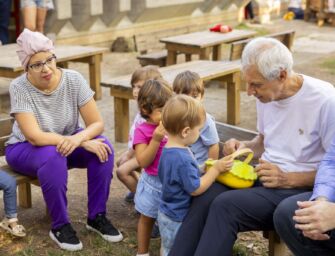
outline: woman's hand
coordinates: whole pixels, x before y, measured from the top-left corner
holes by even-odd
[[[64,136],[62,140],[57,144],[57,151],[62,155],[66,157],[72,153],[77,147],[79,147],[82,142],[82,137],[78,134],[74,134],[76,135],[68,136]]]
[[[101,163],[108,161],[108,155],[112,153],[112,151],[110,147],[105,143],[104,144],[105,139],[99,138],[98,139],[94,139],[86,141],[81,144],[82,147],[88,151],[97,155]]]

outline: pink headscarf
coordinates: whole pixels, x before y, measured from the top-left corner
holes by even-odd
[[[41,33],[37,32],[33,32],[28,29],[25,28],[18,38],[17,37],[18,50],[16,51],[19,59],[22,65],[26,70],[27,66],[27,65],[31,57],[35,54],[39,52],[49,52],[54,53],[54,49],[53,42],[48,38]]]

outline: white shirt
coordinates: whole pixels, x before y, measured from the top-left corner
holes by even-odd
[[[295,95],[283,100],[266,103],[257,102],[257,114],[258,120],[257,124],[259,132],[264,135],[264,145],[265,151],[261,158],[272,163],[277,164],[284,172],[299,172],[316,170],[335,133],[335,89],[331,84],[324,81],[307,76],[303,76],[304,80],[302,87]]]

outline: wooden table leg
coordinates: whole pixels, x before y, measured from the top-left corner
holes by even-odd
[[[57,63],[57,67],[58,66],[64,69],[68,69],[68,62],[59,62],[61,63]]]
[[[213,47],[213,60],[221,60],[222,58],[221,53],[222,55],[222,45],[217,45]]]
[[[30,183],[26,182],[28,183],[23,183],[18,185],[18,196],[19,206],[25,208],[31,208],[32,206],[31,191],[31,187]]]
[[[115,137],[115,141],[118,142],[125,143],[123,142],[128,142],[129,122],[129,100],[124,98],[119,98],[114,96],[114,117]]]
[[[210,56],[211,48],[207,47],[202,49],[201,49],[199,58],[201,59],[199,60],[209,60],[210,58]]]
[[[98,54],[90,57],[89,66],[89,72],[90,82],[90,86],[93,91],[95,91],[95,95],[94,96],[95,100],[100,100],[102,95],[102,92],[100,84],[101,80],[101,66],[102,54]]]
[[[167,62],[167,66],[176,64],[177,62],[177,53],[176,51],[168,50]]]
[[[189,54],[185,54],[185,60],[186,62],[190,62],[191,60],[191,56],[193,55]]]
[[[238,71],[229,76],[227,80],[227,123],[230,124],[235,125],[240,123],[240,91],[241,73]]]

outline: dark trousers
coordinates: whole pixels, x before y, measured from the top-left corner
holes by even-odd
[[[0,0],[0,40],[2,43],[3,44],[7,44],[9,40],[8,31],[10,14],[11,6],[11,0]]]
[[[295,223],[292,218],[296,209],[298,208],[297,201],[308,201],[312,194],[311,192],[307,192],[293,196],[282,201],[278,206],[274,214],[274,222],[275,228],[277,232],[280,236],[283,241],[287,244],[288,248],[292,251],[294,255],[305,256],[312,256],[316,255],[321,256],[326,256],[335,255],[335,230],[332,231],[330,240],[322,241],[318,241],[312,240],[303,236],[301,231],[297,230],[294,226]]]
[[[232,190],[222,185],[216,183],[211,186],[207,192],[198,197],[194,198],[189,212],[178,233],[173,247],[169,255],[172,256],[201,256],[205,255],[218,256],[232,255],[232,249],[239,232],[255,230],[270,230],[274,229],[273,222],[273,213],[276,207],[283,199],[299,193],[306,192],[306,190],[286,189],[268,189],[260,186],[247,189]]]

